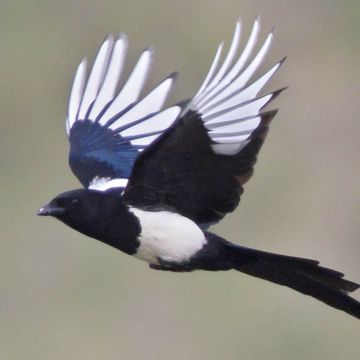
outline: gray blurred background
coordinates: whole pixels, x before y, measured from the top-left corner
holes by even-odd
[[[231,240],[255,248],[318,259],[325,265],[345,272],[348,278],[360,281],[360,221],[359,110],[360,76],[360,4],[359,0],[275,1],[260,0],[188,1],[127,1],[123,0],[79,1],[0,0],[0,129],[1,186],[0,299],[0,358],[5,360],[32,359],[40,360],[99,359],[230,359],[359,359],[360,329],[358,320],[293,291],[234,272],[178,274],[150,271],[146,264],[125,255],[110,247],[88,238],[53,220],[35,217],[36,209],[59,192],[80,186],[67,166],[68,147],[64,126],[69,89],[76,66],[84,55],[92,58],[107,33],[127,32],[130,42],[128,64],[134,61],[145,46],[153,45],[156,50],[155,62],[148,89],[169,73],[177,69],[181,74],[171,102],[193,95],[208,69],[218,43],[222,40],[230,41],[237,16],[242,17],[246,36],[257,13],[262,17],[262,39],[275,26],[276,37],[272,50],[262,68],[263,72],[286,54],[289,58],[266,90],[290,85],[273,106],[281,108],[257,163],[255,177],[247,184],[240,208],[212,230]]]

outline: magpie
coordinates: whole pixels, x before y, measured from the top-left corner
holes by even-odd
[[[205,80],[192,98],[169,107],[163,106],[174,84],[176,73],[170,75],[144,96],[142,92],[149,74],[154,51],[149,48],[142,52],[126,81],[120,80],[123,74],[128,41],[126,35],[109,36],[102,44],[89,73],[86,58],[78,66],[71,91],[66,122],[66,129],[70,144],[69,163],[71,169],[84,188],[61,193],[38,211],[38,215],[54,217],[76,230],[148,263],[151,269],[178,272],[189,272],[195,270],[223,271],[231,269],[289,287],[360,319],[360,303],[346,294],[359,288],[360,284],[344,279],[342,273],[319,265],[318,261],[256,250],[232,243],[207,230],[238,206],[244,185],[252,175],[257,156],[277,110],[264,111],[265,107],[280,94],[283,89],[260,95],[260,91],[280,67],[285,58],[277,63],[260,76],[254,76],[270,47],[274,37],[273,32],[269,33],[262,44],[256,48],[260,25],[256,18],[249,36],[240,52],[241,22],[237,22],[228,52],[222,56],[223,42],[218,48]]]

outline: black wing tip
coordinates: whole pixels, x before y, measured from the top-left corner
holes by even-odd
[[[172,72],[167,78],[168,79],[172,79],[174,83],[176,81],[179,75],[180,74],[176,71]]]
[[[344,279],[345,274],[341,272],[336,270],[321,266],[319,262],[316,268],[316,269],[319,275],[321,274],[326,276],[327,277],[329,282],[334,281],[334,285],[336,286],[337,290],[344,292],[344,293],[353,292],[360,288],[360,284],[357,283],[350,280]]]
[[[344,281],[346,284],[346,286],[345,291],[348,292],[353,292],[359,289],[360,288],[360,284],[354,282],[349,280],[344,279]]]
[[[122,39],[126,41],[127,41],[128,37],[126,33],[124,32],[119,32],[118,34],[117,32],[116,39],[117,40],[118,40]]]
[[[287,56],[284,56],[278,63],[279,67],[283,65],[287,58]]]
[[[114,39],[114,35],[111,33],[107,34],[104,38],[103,36],[103,41],[100,43],[103,44],[107,41],[113,39]]]
[[[192,99],[193,98],[189,98],[182,100],[176,103],[175,102],[175,106],[179,106],[183,108],[184,108],[189,104],[191,103]]]
[[[276,30],[275,26],[273,26],[270,31],[269,34],[270,35],[271,34],[274,38],[276,34]]]
[[[277,97],[284,91],[288,89],[289,86],[285,86],[279,89],[274,91],[270,101],[274,100]]]
[[[150,56],[153,56],[155,51],[155,50],[153,46],[149,46],[149,47],[144,48],[142,52],[141,50],[140,56],[144,53],[149,52]]]
[[[261,113],[260,115],[262,120],[262,122],[269,123],[270,123],[272,119],[276,116],[279,111],[278,109],[275,109],[267,111]]]
[[[260,109],[261,110],[268,106],[271,102],[275,100],[280,94],[288,88],[288,86],[285,86],[281,88],[270,93],[271,97],[269,99]],[[266,96],[268,96],[267,94]]]

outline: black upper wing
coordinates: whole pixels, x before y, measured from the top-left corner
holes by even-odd
[[[268,112],[261,115],[261,122],[248,143],[238,154],[232,156],[217,154],[211,148],[212,142],[206,130],[198,113],[190,111],[179,120],[177,125],[138,158],[123,196],[128,203],[141,207],[163,204],[176,209],[176,211],[200,224],[209,224],[220,220],[226,213],[234,210],[238,204],[243,190],[242,186],[252,174],[257,154],[263,142],[267,132],[268,126],[276,111]]]
[[[228,212],[233,211],[238,205],[244,184],[252,174],[257,155],[267,133],[269,124],[277,111],[262,112],[263,108],[277,95],[279,91],[260,97],[256,95],[280,66],[281,61],[257,80],[249,84],[249,81],[269,48],[273,35],[269,35],[260,49],[251,61],[248,61],[256,40],[258,29],[258,21],[256,21],[249,40],[239,58],[234,61],[240,34],[240,27],[238,23],[229,52],[220,68],[216,71],[222,47],[221,44],[209,73],[200,89],[182,116],[156,141],[141,154],[136,161],[123,198],[130,204],[138,206],[167,206],[200,224],[204,225],[218,221]]]

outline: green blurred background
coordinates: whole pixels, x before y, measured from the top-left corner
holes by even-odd
[[[64,128],[68,94],[75,68],[84,54],[93,57],[100,43],[109,32],[127,32],[130,42],[129,62],[134,62],[143,47],[153,45],[156,50],[155,62],[148,89],[173,70],[180,70],[180,77],[171,101],[177,101],[194,93],[207,71],[216,47],[222,39],[230,41],[237,16],[242,16],[246,35],[258,13],[262,19],[262,39],[271,28],[276,27],[276,39],[263,71],[285,55],[289,58],[266,90],[290,85],[273,106],[281,108],[259,159],[254,178],[248,183],[240,208],[212,230],[227,238],[255,248],[318,259],[325,265],[344,271],[350,279],[360,281],[360,229],[359,104],[360,82],[360,2],[335,0],[299,1],[280,0],[168,1],[127,1],[121,0],[81,1],[0,0],[0,156],[1,160],[0,325],[0,358],[5,360],[134,359],[360,359],[360,330],[358,320],[290,290],[234,272],[178,274],[150,271],[147,265],[72,230],[59,222],[34,216],[36,209],[59,192],[80,186],[67,166],[68,146]]]

